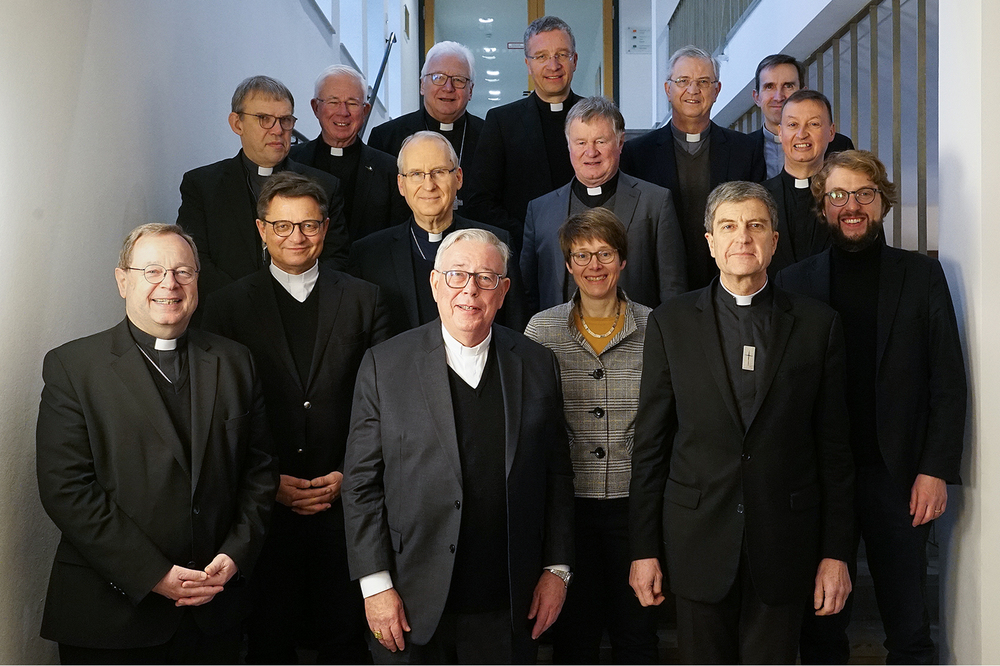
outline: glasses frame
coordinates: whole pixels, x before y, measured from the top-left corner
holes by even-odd
[[[464,289],[475,276],[477,288],[486,291],[492,291],[497,289],[506,275],[490,272],[474,272],[458,270],[449,270],[441,271],[433,268],[434,271],[443,275],[446,286],[453,289]],[[481,284],[479,276],[490,276],[496,278],[496,282],[492,287]],[[465,275],[466,279],[459,285],[451,284],[450,280],[460,275]]]
[[[718,80],[704,79],[700,78],[696,79],[692,78],[682,77],[679,79],[675,79],[669,78],[666,80],[686,90],[693,82],[698,90],[706,90],[718,83]]]
[[[319,234],[325,221],[313,220],[306,220],[299,222],[293,222],[286,220],[277,220],[273,221],[264,219],[263,222],[271,224],[275,234],[282,238],[290,237],[294,232],[297,227],[303,235],[307,237],[313,237]],[[284,223],[292,225],[292,229],[286,234],[281,234],[278,230],[275,225],[280,223]],[[303,225],[308,223],[317,223],[317,230],[313,233],[308,233]]]
[[[173,273],[175,282],[181,285],[187,285],[193,283],[196,279],[200,270],[192,266],[181,266],[170,269],[158,264],[150,264],[143,268],[135,267],[126,267],[131,271],[141,271],[145,280],[150,284],[157,285],[161,283],[166,277],[168,273]],[[152,268],[163,270],[163,275],[159,280],[155,281],[151,279],[145,272]],[[192,276],[190,279],[182,280],[178,271],[186,269],[191,270]]]
[[[618,254],[618,250],[613,248],[609,250],[602,250],[590,252],[581,251],[575,252],[570,252],[570,258],[573,263],[580,267],[588,267],[595,256],[599,263],[605,265],[613,263]],[[602,260],[600,254],[604,252],[610,252],[610,258],[606,261]],[[585,262],[581,263],[578,255],[587,255],[587,258]]]
[[[244,112],[237,112],[241,116],[252,116],[257,118],[261,128],[266,129],[272,129],[277,121],[283,131],[290,131],[293,129],[297,119],[294,115],[282,116],[276,116],[269,114],[259,114]],[[270,122],[266,121],[270,118]]]
[[[345,100],[341,100],[332,98],[326,99],[317,99],[318,102],[323,104],[330,108],[333,112],[337,112],[342,105],[346,105],[349,114],[354,115],[355,112],[363,111],[366,101],[359,101],[353,98]]]
[[[832,206],[839,208],[847,205],[852,195],[854,196],[856,202],[860,205],[864,206],[872,203],[876,200],[877,196],[881,194],[881,190],[876,187],[863,187],[853,191],[848,191],[840,189],[836,189],[826,193],[824,195],[829,201]],[[864,191],[872,191],[872,197],[870,201],[863,202],[859,198],[857,194]],[[842,203],[837,203],[831,195],[838,192],[846,193],[847,196]]]
[[[549,55],[545,54],[528,56],[527,54],[525,58],[542,65],[546,64],[550,60],[555,59],[560,64],[564,65],[571,60],[576,53],[574,52],[566,53],[559,52]]]
[[[407,181],[414,185],[422,185],[429,176],[434,183],[439,184],[445,180],[447,174],[453,174],[458,168],[457,166],[450,169],[440,168],[425,172],[423,171],[412,171],[401,174]]]
[[[474,82],[468,77],[457,75],[450,75],[440,72],[434,72],[424,75],[424,78],[429,78],[432,84],[439,87],[445,86],[450,79],[454,88],[457,89],[464,89]],[[443,81],[439,83],[434,80],[435,76],[445,77]]]

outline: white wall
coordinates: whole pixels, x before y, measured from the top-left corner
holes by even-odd
[[[124,315],[111,272],[124,233],[142,222],[174,220],[179,202],[178,186],[184,170],[234,155],[240,144],[225,122],[233,89],[246,76],[265,72],[283,81],[295,94],[301,131],[312,137],[319,131],[308,105],[316,73],[339,59],[339,40],[326,26],[311,0],[170,0],[6,0],[0,30],[0,87],[6,92],[0,115],[6,133],[0,166],[0,196],[4,242],[0,244],[0,439],[4,454],[0,500],[0,560],[5,566],[0,582],[0,663],[48,662],[57,658],[52,645],[36,636],[57,531],[40,508],[34,476],[34,425],[40,388],[40,362],[45,351],[61,343],[114,325]]]

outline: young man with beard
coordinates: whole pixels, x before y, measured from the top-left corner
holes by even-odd
[[[966,409],[966,379],[955,314],[942,267],[938,260],[885,245],[882,221],[896,199],[896,187],[888,180],[884,164],[867,151],[847,151],[831,156],[812,182],[812,193],[833,237],[833,247],[782,271],[775,280],[779,286],[828,302],[842,316],[847,346],[847,398],[856,471],[856,543],[863,537],[886,637],[887,663],[937,663],[936,649],[931,639],[925,589],[927,541],[931,522],[947,510],[947,483],[959,483]],[[846,663],[850,655],[846,631],[850,618],[850,602],[842,614],[830,617],[805,616],[800,647],[802,663]],[[850,561],[852,577],[856,574],[856,561]]]

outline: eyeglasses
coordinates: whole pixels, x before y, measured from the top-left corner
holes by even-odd
[[[172,269],[167,269],[161,265],[151,264],[144,268],[132,267],[127,268],[131,271],[141,271],[148,283],[155,285],[160,284],[165,278],[167,274],[173,272],[175,281],[179,284],[186,285],[194,281],[199,271],[193,267],[187,266],[183,266]]]
[[[682,77],[677,79],[672,79],[668,78],[667,80],[684,89],[687,89],[693,82],[698,90],[703,90],[707,89],[719,81],[706,78],[693,79],[686,77]]]
[[[451,79],[453,86],[457,89],[463,89],[467,87],[471,81],[469,78],[461,76],[453,76],[442,73],[431,73],[426,75],[426,78],[430,78],[431,82],[437,86],[442,86],[446,85],[447,81]]]
[[[573,263],[579,266],[586,266],[591,263],[592,257],[596,256],[600,264],[608,264],[613,262],[617,254],[617,250],[603,250],[592,252],[586,252],[582,251],[569,253]]]
[[[340,110],[342,106],[346,106],[347,111],[352,115],[360,109],[363,103],[356,99],[341,100],[336,98],[330,98],[323,100],[316,100],[328,107],[334,112],[336,112]]]
[[[850,195],[854,195],[856,202],[860,205],[866,205],[871,203],[876,199],[876,194],[880,193],[880,189],[869,187],[864,187],[854,191],[834,190],[825,194],[829,199],[832,205],[838,207],[842,207],[848,203]]]
[[[314,236],[318,234],[324,222],[317,220],[307,220],[300,222],[294,222],[282,220],[273,221],[267,220],[262,220],[266,223],[271,224],[276,235],[280,237],[289,237],[293,232],[294,228],[298,227],[304,236]]]
[[[558,52],[551,55],[545,53],[531,56],[524,56],[529,60],[533,61],[539,64],[544,64],[553,59],[559,64],[564,64],[570,60],[574,54],[566,52]]]
[[[471,272],[456,270],[449,270],[447,271],[435,271],[442,274],[448,287],[456,289],[464,289],[472,278],[475,277],[476,284],[479,289],[486,290],[496,290],[504,276],[491,272]]]
[[[291,115],[278,117],[270,114],[255,114],[243,112],[239,112],[238,115],[245,116],[253,116],[257,118],[262,129],[271,129],[277,120],[280,124],[281,129],[287,131],[293,129],[297,119],[296,117]]]
[[[428,172],[418,171],[412,171],[402,174],[412,185],[421,185],[429,175],[433,181],[438,184],[445,182],[448,175],[455,172],[457,167],[449,169],[440,168],[432,170]]]

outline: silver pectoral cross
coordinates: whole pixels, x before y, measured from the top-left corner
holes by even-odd
[[[744,345],[742,359],[742,369],[748,371],[754,371],[755,359],[755,346]]]

